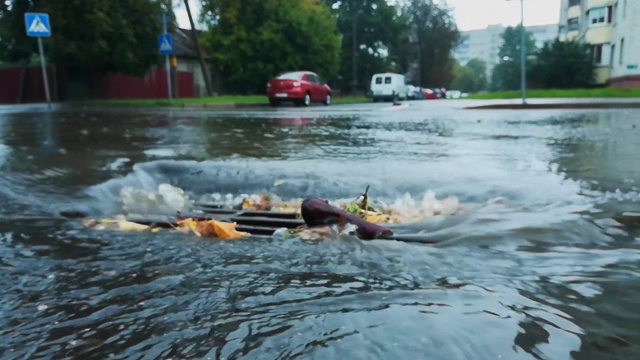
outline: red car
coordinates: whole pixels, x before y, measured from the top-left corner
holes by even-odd
[[[298,105],[308,106],[313,102],[318,102],[327,105],[331,105],[331,88],[315,73],[308,71],[285,72],[267,83],[267,95],[271,104],[275,106],[284,101],[292,101]]]
[[[422,88],[424,99],[438,99],[438,95],[431,89],[427,88]]]

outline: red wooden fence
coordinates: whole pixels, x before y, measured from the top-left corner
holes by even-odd
[[[168,92],[166,71],[161,68],[153,68],[146,77],[142,77],[120,74],[96,75],[91,77],[89,98],[94,99],[136,99],[167,98]],[[22,67],[0,69],[0,103],[10,104],[18,102],[22,75]],[[46,102],[41,67],[29,67],[24,85],[24,94],[23,103]],[[51,99],[55,102],[68,100],[68,89],[69,81],[66,72],[57,70],[49,65],[47,69]],[[194,98],[194,78],[191,72],[178,71],[176,75],[178,98]]]

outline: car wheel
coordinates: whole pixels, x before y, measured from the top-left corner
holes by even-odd
[[[269,101],[272,107],[273,105],[274,107],[279,105],[279,104],[278,100],[274,99],[270,99]]]
[[[311,102],[311,97],[309,92],[306,92],[302,104],[302,105],[306,107],[310,106]]]
[[[326,98],[325,96],[324,104],[327,106],[331,104],[332,98],[330,93],[327,93]]]

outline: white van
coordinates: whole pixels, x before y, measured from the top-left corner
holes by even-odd
[[[399,99],[406,100],[408,96],[408,88],[405,81],[405,76],[397,73],[381,73],[372,75],[370,90],[371,88],[371,96],[373,101],[384,100],[390,100]]]

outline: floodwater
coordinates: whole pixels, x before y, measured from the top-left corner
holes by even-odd
[[[549,111],[472,111],[427,101],[394,108],[387,104],[232,111],[190,110],[58,109],[49,114],[41,108],[0,108],[0,358],[248,359],[632,359],[640,357],[640,112],[631,110]],[[121,213],[126,202],[153,212],[154,205],[123,199],[122,188],[154,193],[162,183],[178,187],[195,199],[215,193],[236,196],[268,190],[285,199],[316,195],[331,199],[355,197],[370,185],[370,197],[409,208],[436,206],[447,197],[470,207],[459,214],[436,216],[406,227],[440,243],[436,245],[342,238],[317,243],[281,238],[219,241],[172,233],[126,233],[85,229],[78,220],[58,217],[62,210],[79,210],[96,217]]]

